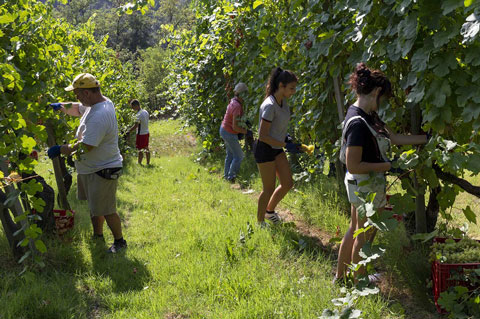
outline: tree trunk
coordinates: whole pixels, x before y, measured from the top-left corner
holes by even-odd
[[[418,174],[414,173],[414,187],[418,194],[415,199],[416,208],[415,213],[415,223],[416,233],[427,233],[427,224],[426,211],[425,202],[424,187],[417,179],[417,175]]]
[[[425,186],[418,181],[417,175],[418,174],[414,173],[414,187],[418,195],[415,199],[416,208],[415,213],[415,217],[416,233],[423,233],[427,232],[427,222],[425,202]],[[421,111],[419,106],[420,105],[416,104],[411,106],[411,126],[412,134],[419,134],[421,126]]]
[[[439,211],[439,205],[438,201],[436,197],[440,193],[441,189],[441,187],[440,186],[433,189],[431,189],[430,194],[429,201],[427,207],[426,213],[427,223],[427,232],[433,232],[435,228],[437,222]]]

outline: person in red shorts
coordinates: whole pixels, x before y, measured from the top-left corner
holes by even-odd
[[[148,131],[149,113],[145,109],[141,109],[139,101],[137,99],[133,99],[130,103],[131,107],[136,111],[136,122],[134,126],[127,132],[129,133],[136,129],[136,147],[138,151],[138,162],[141,166],[142,162],[144,153],[145,153],[147,165],[150,165],[150,152],[148,147],[149,143],[149,129]]]

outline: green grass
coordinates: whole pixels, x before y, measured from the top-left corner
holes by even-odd
[[[262,229],[256,228],[256,201],[254,196],[242,194],[221,179],[222,161],[214,158],[207,166],[195,163],[195,144],[188,130],[178,133],[182,125],[177,120],[151,123],[152,167],[137,166],[134,156],[127,158],[125,172],[120,181],[118,194],[118,209],[123,221],[125,237],[129,246],[125,254],[110,256],[104,253],[107,246],[92,244],[89,214],[85,203],[75,200],[75,189],[69,195],[70,203],[77,212],[74,231],[64,239],[47,238],[46,267],[33,275],[18,277],[22,267],[12,262],[5,237],[0,233],[0,310],[0,319],[17,318],[319,318],[324,308],[332,308],[331,299],[340,296],[339,289],[331,284],[336,255],[334,244],[318,246],[314,239],[299,234],[290,223],[280,228]],[[413,246],[400,229],[378,238],[390,247],[382,265],[394,279],[395,289],[411,289],[426,306],[410,316],[391,296],[395,296],[395,290],[383,289],[382,295],[361,299],[356,307],[364,311],[364,318],[420,318],[435,318],[423,280],[429,275],[423,248]],[[334,181],[323,177],[310,184],[300,185],[285,198],[282,205],[307,221],[333,234],[339,226],[342,235],[348,225],[348,217],[343,212],[345,204],[337,198]],[[244,186],[259,190],[261,185],[250,155],[242,165],[240,177]],[[55,184],[48,159],[42,158],[38,171],[51,185]],[[107,244],[113,240],[106,228]],[[253,233],[249,234],[247,224],[252,225]]]

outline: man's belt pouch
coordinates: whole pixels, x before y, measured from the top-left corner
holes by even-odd
[[[106,168],[96,172],[96,174],[103,178],[110,180],[115,180],[119,178],[121,176],[122,172],[122,167],[118,167],[116,168]]]

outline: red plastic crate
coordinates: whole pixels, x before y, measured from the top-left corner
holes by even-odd
[[[452,271],[456,271],[458,273],[463,273],[463,269],[471,269],[480,268],[480,262],[476,263],[451,264],[445,263],[441,263],[436,260],[432,262],[432,273],[433,287],[434,299],[437,310],[440,313],[445,313],[445,310],[438,304],[438,300],[442,292],[446,291],[449,287],[456,286],[460,286],[469,287],[465,281],[453,280],[449,280]],[[440,243],[445,243],[446,238],[435,238],[433,242]],[[458,242],[462,239],[453,239]]]
[[[57,232],[57,234],[61,235],[63,234],[74,227],[74,222],[75,212],[71,210],[67,211],[68,210],[53,210],[54,214],[55,224]]]

